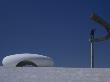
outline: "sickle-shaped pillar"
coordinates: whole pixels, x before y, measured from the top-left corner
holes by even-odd
[[[104,41],[110,38],[110,25],[104,20],[99,16],[97,16],[97,15],[93,13],[90,17],[91,19],[95,21],[95,22],[100,24],[101,25],[106,29],[107,33],[106,35],[100,37],[96,37],[95,39],[94,34],[95,30],[93,29],[92,29],[90,34],[91,38],[90,36],[91,48],[91,68],[94,68],[94,42],[97,42]]]
[[[95,22],[100,24],[101,25],[106,29],[107,33],[107,34],[101,37],[94,38],[94,40],[92,41],[97,42],[106,40],[110,38],[110,25],[103,19],[99,16],[97,16],[94,12],[90,17],[91,19],[95,21]]]

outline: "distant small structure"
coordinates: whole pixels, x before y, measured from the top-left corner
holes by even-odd
[[[3,58],[2,62],[3,66],[10,67],[52,67],[54,64],[53,60],[52,59],[52,58],[45,56],[37,54],[24,53],[22,54],[16,54],[8,56],[7,56],[4,58]]]

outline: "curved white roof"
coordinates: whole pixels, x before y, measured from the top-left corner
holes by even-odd
[[[22,61],[26,61],[25,60],[33,62],[33,63],[37,64],[37,65],[42,67],[43,65],[43,67],[48,66],[53,66],[53,62],[51,58],[50,57],[37,54],[24,53],[22,54],[16,54],[8,56],[5,57],[2,62],[3,66],[15,66]]]

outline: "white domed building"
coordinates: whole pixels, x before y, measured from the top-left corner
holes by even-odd
[[[54,64],[53,59],[52,61],[52,57],[51,59],[50,57],[37,54],[23,53],[25,54],[16,54],[8,56],[5,57],[5,59],[4,57],[2,62],[3,66],[10,67],[52,67]]]

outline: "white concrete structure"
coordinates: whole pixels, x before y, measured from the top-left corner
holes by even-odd
[[[0,67],[0,82],[110,82],[110,69],[108,68],[92,68],[94,69],[90,68],[67,68],[51,67],[11,67],[13,68],[9,67]]]
[[[22,54],[16,54],[8,56],[5,57],[2,62],[3,66],[12,67],[17,67],[15,66],[20,67],[22,67],[27,65],[30,66],[31,65],[37,67],[37,66],[40,67],[49,67],[53,66],[53,62],[51,58],[49,57],[37,54],[33,54],[26,53]]]

